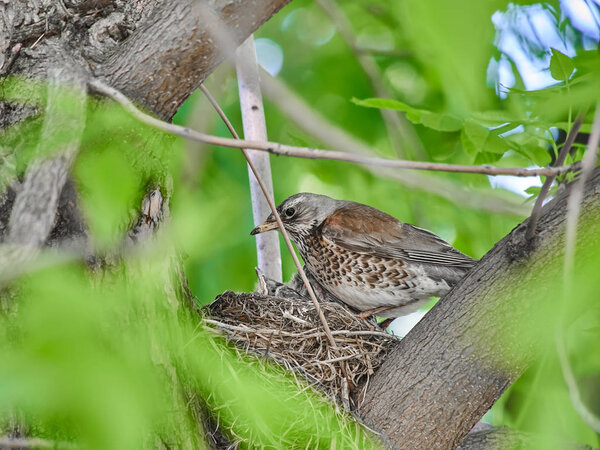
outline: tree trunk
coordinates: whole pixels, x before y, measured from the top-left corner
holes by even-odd
[[[429,449],[449,449],[458,446],[470,430],[510,384],[516,380],[532,360],[543,341],[554,329],[556,291],[561,292],[556,280],[561,280],[566,208],[569,189],[565,189],[544,207],[538,227],[539,233],[533,242],[525,242],[526,220],[498,243],[465,278],[428,313],[388,356],[384,364],[373,378],[360,414],[366,424],[380,431],[393,448]],[[600,229],[600,167],[594,172],[586,187],[578,231],[578,240],[582,243],[596,242]]]

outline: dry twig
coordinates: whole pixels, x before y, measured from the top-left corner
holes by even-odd
[[[390,168],[465,173],[491,175],[509,175],[522,177],[539,176],[555,176],[576,170],[581,166],[577,163],[569,166],[546,168],[505,168],[484,165],[480,166],[449,164],[381,158],[350,154],[343,152],[287,145],[275,142],[239,140],[220,137],[203,133],[157,119],[141,111],[123,93],[96,79],[89,82],[90,87],[96,91],[111,98],[119,103],[136,118],[142,122],[168,133],[212,145],[217,146],[240,149],[254,149],[284,156],[312,159],[322,159],[349,162],[369,166],[374,166]]]
[[[284,227],[275,205],[272,199],[269,195],[268,191],[252,160],[248,155],[247,151],[242,148],[242,152],[258,183],[278,224],[290,253],[309,294],[320,319],[326,334],[332,347],[337,348],[336,344],[326,319],[322,311],[313,289],[300,263],[291,243],[289,236]],[[204,85],[201,85],[200,88],[220,116],[235,139],[239,139],[239,136],[231,123],[220,106]]]

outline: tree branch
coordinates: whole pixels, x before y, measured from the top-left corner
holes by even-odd
[[[563,259],[565,212],[569,192],[568,188],[544,207],[540,219],[539,244],[533,254],[524,254],[516,260],[514,248],[524,249],[527,220],[496,245],[466,277],[425,316],[388,356],[385,363],[373,378],[360,414],[366,423],[384,434],[395,448],[455,448],[473,426],[535,357],[541,341],[551,337],[552,327],[539,325],[554,319],[555,307],[551,300],[556,298],[556,280],[561,275],[548,268],[547,261]],[[581,223],[578,232],[582,241],[595,242],[600,232],[600,169],[596,169],[590,178],[583,196]]]
[[[348,154],[348,153],[304,147],[298,147],[272,142],[239,140],[224,138],[206,134],[184,127],[159,120],[141,111],[122,93],[99,80],[93,80],[89,84],[94,90],[115,100],[140,121],[171,134],[212,145],[239,149],[244,148],[254,149],[279,155],[312,159],[323,159],[349,162],[369,166],[374,166],[401,169],[423,170],[492,175],[509,175],[523,177],[556,175],[579,169],[579,164],[552,168],[509,168],[486,166],[477,166],[398,160]]]
[[[24,180],[17,194],[10,218],[7,242],[31,250],[39,248],[46,240],[54,224],[59,198],[66,181],[71,164],[78,150],[80,140],[85,123],[86,87],[84,75],[76,73],[70,68],[56,68],[50,73],[51,77],[48,87],[48,96],[42,132],[36,151],[37,161],[32,162],[27,169]]]
[[[535,235],[536,228],[544,201],[550,189],[556,178],[556,175],[552,175],[547,177],[539,193],[531,213],[531,219],[530,219],[527,231],[527,238],[530,239]],[[575,121],[558,155],[554,165],[556,167],[562,166],[566,158],[570,151],[585,117],[585,114],[580,114]]]
[[[591,175],[597,159],[598,148],[600,143],[600,104],[598,104],[595,111],[593,124],[587,148],[582,160],[582,168],[580,176],[574,183],[568,198],[565,237],[564,274],[563,295],[561,306],[562,311],[566,309],[568,293],[572,292],[575,257],[577,240],[577,228],[585,184]],[[574,408],[585,423],[597,433],[600,433],[600,418],[589,409],[582,400],[576,380],[570,365],[565,345],[564,324],[562,320],[558,324],[556,335],[556,348],[564,379],[569,391],[570,398]],[[561,317],[566,316],[561,313]]]
[[[236,63],[241,111],[245,138],[249,140],[267,141],[267,133],[254,44],[254,39],[252,35],[238,48]],[[254,151],[245,151],[244,155],[251,161],[258,175],[254,176],[254,169],[249,168],[249,176],[254,225],[258,225],[264,221],[270,212],[269,201],[273,199],[273,187],[269,154],[264,152]],[[269,278],[282,282],[281,258],[278,235],[273,233],[255,235],[256,240],[258,268]],[[262,193],[257,179],[259,175],[265,188]]]
[[[170,119],[185,100],[227,55],[231,55],[237,46],[261,25],[286,4],[290,0],[216,0],[212,2],[201,2],[190,0],[169,0],[155,10],[151,17],[112,55],[95,67],[95,74],[109,84],[147,107],[164,119]]]

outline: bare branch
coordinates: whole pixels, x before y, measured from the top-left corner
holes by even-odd
[[[333,348],[337,348],[336,344],[326,319],[324,315],[311,285],[294,250],[288,234],[284,227],[275,205],[272,199],[269,195],[268,191],[262,180],[261,176],[256,169],[252,160],[248,155],[246,150],[242,148],[242,152],[260,187],[276,220],[285,242],[312,301],[330,343]],[[214,98],[202,84],[201,89],[224,122],[234,138],[239,139],[239,136],[229,120]]]
[[[212,145],[238,149],[247,148],[259,150],[279,155],[312,159],[321,159],[341,161],[365,165],[401,169],[423,170],[490,175],[509,175],[523,177],[557,175],[579,169],[579,164],[550,168],[508,168],[488,166],[476,166],[401,160],[372,157],[327,150],[304,147],[297,147],[274,142],[261,141],[236,140],[206,134],[184,127],[159,120],[141,111],[122,93],[99,80],[93,80],[88,84],[96,91],[114,99],[135,117],[146,124],[175,135]]]
[[[550,189],[556,178],[556,175],[552,175],[547,177],[539,193],[531,213],[531,218],[529,222],[526,236],[530,240],[535,234],[536,228],[544,201]],[[580,114],[575,121],[558,155],[554,165],[555,167],[559,167],[563,165],[567,155],[568,155],[579,131],[581,125],[585,117],[585,114]]]
[[[334,0],[317,0],[317,3],[329,17],[350,49],[354,52],[358,62],[369,79],[375,94],[379,97],[390,98],[392,96],[385,84],[383,77],[374,57],[370,54],[363,51],[357,46],[355,33],[348,19]],[[402,141],[410,146],[418,158],[424,159],[426,155],[421,142],[412,125],[401,115],[396,111],[381,108],[380,112],[384,121],[390,141],[398,156],[406,157],[406,153],[402,147]]]
[[[375,153],[370,145],[358,139],[334,124],[312,107],[290,88],[280,79],[273,77],[262,69],[261,74],[261,85],[264,94],[278,107],[280,111],[304,130],[332,149],[345,151],[355,154],[373,156]],[[489,192],[466,188],[444,178],[408,171],[401,171],[380,167],[366,167],[374,174],[395,180],[408,187],[421,190],[441,197],[461,205],[495,213],[510,214],[525,216],[531,211],[523,204],[522,197],[512,201]]]
[[[237,50],[236,68],[238,80],[240,103],[245,138],[250,140],[267,141],[267,135],[265,119],[253,36],[251,35]],[[245,151],[245,156],[251,160],[266,189],[263,194],[253,170],[249,169],[249,176],[254,225],[258,225],[266,219],[270,210],[267,198],[273,199],[273,187],[269,157],[268,153],[256,151]],[[256,239],[258,267],[270,278],[280,282],[282,281],[281,257],[279,243],[279,238],[276,233],[257,234]]]
[[[573,266],[576,246],[576,242],[577,224],[580,211],[584,188],[585,184],[589,178],[595,166],[600,140],[600,104],[598,104],[595,111],[594,120],[586,151],[582,159],[581,172],[579,178],[573,183],[567,205],[567,215],[565,245],[565,273],[569,275]],[[579,117],[576,123],[581,124],[583,117]],[[571,144],[574,139],[573,136]]]
[[[55,68],[50,73],[47,104],[40,141],[36,149],[37,160],[30,163],[23,182],[16,196],[9,223],[7,242],[21,247],[25,253],[34,254],[46,240],[54,224],[59,198],[72,162],[77,152],[85,123],[86,88],[84,76],[66,68]],[[65,96],[69,97],[69,104],[65,107]],[[18,253],[12,252],[13,257]],[[65,132],[69,134],[65,139]],[[58,145],[60,149],[53,148]]]

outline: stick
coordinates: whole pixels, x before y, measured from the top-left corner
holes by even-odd
[[[573,272],[575,259],[577,235],[577,226],[585,184],[595,166],[600,140],[600,102],[596,107],[593,124],[586,151],[582,160],[582,168],[580,176],[573,184],[567,203],[567,211],[565,237],[564,275],[565,282],[563,284],[564,288],[562,308],[566,307],[567,295],[571,290]],[[600,433],[600,418],[590,410],[583,401],[574,375],[568,359],[563,328],[564,324],[560,322],[555,336],[557,352],[564,380],[568,388],[571,403],[583,421],[597,433]],[[562,313],[560,317],[566,316]]]
[[[88,83],[97,92],[107,96],[118,102],[129,112],[140,121],[168,133],[211,145],[240,149],[254,149],[279,155],[312,159],[320,159],[342,161],[364,165],[390,168],[464,173],[494,175],[507,175],[523,177],[559,175],[576,170],[581,166],[578,162],[569,166],[546,168],[503,168],[484,165],[480,166],[447,164],[427,162],[380,158],[361,155],[355,155],[342,152],[304,147],[299,147],[273,142],[263,141],[236,140],[202,133],[194,130],[157,119],[141,111],[121,92],[96,79]]]
[[[334,338],[329,327],[326,319],[321,309],[313,289],[300,263],[291,243],[289,236],[284,227],[273,200],[269,197],[267,189],[260,175],[256,169],[252,160],[245,149],[241,150],[260,187],[276,220],[292,258],[305,285],[319,317],[332,348],[337,348]],[[234,138],[239,139],[238,135],[231,123],[221,108],[204,85],[201,85],[200,88],[220,116]]]

